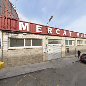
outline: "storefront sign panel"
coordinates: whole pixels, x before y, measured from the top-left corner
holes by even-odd
[[[86,35],[82,33],[79,33],[67,30],[55,28],[47,26],[39,25],[40,24],[29,23],[19,22],[19,29],[20,31],[24,31],[32,33],[41,34],[54,35],[52,36],[56,35],[54,36],[68,37],[73,37],[73,38],[77,37],[82,38],[86,38]]]
[[[77,38],[75,37],[80,38],[86,38],[86,34],[75,32],[67,30],[56,28],[51,27],[38,24],[27,22],[17,20],[13,19],[9,19],[8,17],[8,19],[0,17],[0,30],[7,30],[14,31],[27,32],[35,34],[51,35],[54,36],[69,37]]]

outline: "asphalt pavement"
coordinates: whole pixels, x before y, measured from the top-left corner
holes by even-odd
[[[60,66],[60,68],[73,63],[73,62],[77,61],[77,57],[74,57],[70,58],[62,58],[49,61],[38,63],[34,64],[30,64],[21,66],[13,67],[8,67],[4,68],[1,70],[0,71],[0,79],[11,77],[23,74],[34,72],[36,71],[45,69],[50,68],[59,68]]]
[[[71,58],[69,59],[67,58],[62,61],[58,60],[60,61],[54,60],[50,61],[50,63],[55,64],[51,67],[53,68],[48,68],[36,71],[21,75],[5,79],[1,79],[0,82],[0,86],[86,86],[86,64],[81,63],[77,60],[74,59],[76,58],[71,59]]]

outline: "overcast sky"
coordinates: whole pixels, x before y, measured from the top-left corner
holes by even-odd
[[[25,21],[32,22],[44,25],[46,25],[50,17],[53,16],[53,18],[49,23],[48,25],[52,27],[56,27],[58,28],[65,29],[73,31],[82,33],[86,33],[86,0],[10,0],[13,4],[17,11],[21,20]]]

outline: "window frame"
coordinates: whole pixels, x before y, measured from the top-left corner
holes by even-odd
[[[83,45],[83,40],[77,40],[77,45],[80,46],[78,45]]]
[[[86,41],[84,41],[85,46],[86,45]]]
[[[48,44],[50,45],[54,44],[55,45],[61,45],[62,43],[62,39],[48,39]],[[49,40],[56,40],[61,42],[57,44],[55,43],[49,43]]]
[[[13,39],[11,38],[9,38],[8,50],[9,49],[16,49],[29,48],[42,48],[42,43],[43,45],[42,40],[44,39],[40,39],[41,41],[41,46],[32,46],[32,39],[38,39],[36,38],[23,38],[24,42],[24,46],[17,47],[15,46],[16,47],[11,47],[10,44],[10,39]],[[31,46],[25,46],[25,41],[26,43],[25,39],[31,39]],[[20,39],[22,38],[12,38],[14,39]]]
[[[20,38],[14,38],[10,38],[9,41],[10,41],[9,44],[10,47],[15,47],[15,46],[11,46],[11,39],[17,39],[16,41],[18,41],[18,39],[20,40],[21,39],[23,40],[23,46],[16,46],[17,47],[24,47],[24,39]]]
[[[75,42],[75,40],[69,40],[65,40],[65,46],[74,46]],[[72,44],[70,44],[70,41],[72,41]],[[66,41],[68,42],[66,45]],[[74,45],[73,43],[74,41]]]
[[[31,39],[32,41],[31,41],[31,46],[35,47],[35,46],[33,46],[33,41],[34,39]],[[42,40],[41,39],[37,39],[37,40],[41,40],[41,46],[42,46]],[[36,39],[35,39],[36,40]]]

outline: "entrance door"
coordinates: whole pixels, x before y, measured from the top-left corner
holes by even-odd
[[[55,44],[49,44],[48,47],[48,60],[57,59],[57,58],[61,58],[61,45]]]

